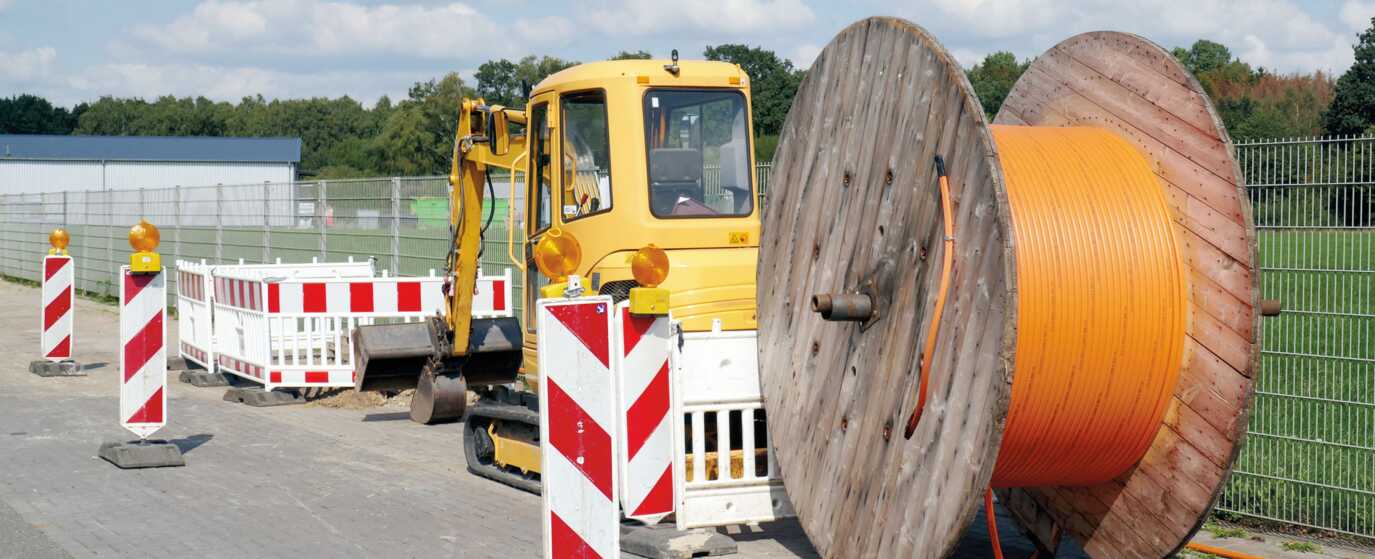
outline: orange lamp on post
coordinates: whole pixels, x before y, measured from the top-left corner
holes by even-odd
[[[536,267],[551,280],[550,284],[540,288],[540,298],[554,298],[562,296],[567,286],[568,277],[575,272],[580,264],[582,255],[580,245],[572,235],[557,228],[552,228],[538,242],[534,250]]]
[[[633,288],[629,292],[630,312],[637,315],[667,315],[669,308],[669,290],[659,287],[667,277],[670,269],[668,256],[664,250],[650,243],[632,254],[629,258],[632,273],[639,287]]]
[[[153,274],[161,272],[160,257],[155,251],[160,242],[160,235],[158,227],[141,218],[138,223],[131,227],[128,234],[128,242],[135,252],[130,256],[130,272],[138,274]]]
[[[53,255],[65,256],[68,255],[67,247],[69,246],[70,240],[69,233],[63,228],[59,227],[52,230],[49,235],[48,239],[52,248],[49,249],[48,254]]]

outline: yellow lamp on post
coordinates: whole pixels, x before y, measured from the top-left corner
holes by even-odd
[[[49,249],[48,254],[64,256],[68,255],[67,247],[69,246],[70,240],[69,234],[64,228],[58,227],[51,231],[48,239],[52,248]]]
[[[131,227],[128,234],[129,245],[136,251],[130,256],[130,272],[138,274],[153,274],[161,272],[160,255],[154,251],[160,243],[160,235],[158,227],[141,218],[138,223]]]
[[[536,267],[551,280],[550,284],[540,288],[540,298],[554,298],[562,296],[567,286],[568,276],[576,272],[581,260],[581,246],[572,235],[554,227],[541,238],[534,249]]]
[[[669,308],[669,290],[659,287],[667,277],[670,269],[669,260],[665,251],[651,243],[629,256],[629,263],[635,280],[640,286],[629,290],[630,313],[637,315],[667,315]]]

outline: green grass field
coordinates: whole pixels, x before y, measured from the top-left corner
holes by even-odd
[[[1286,309],[1282,316],[1263,320],[1262,354],[1256,379],[1256,395],[1248,439],[1220,508],[1226,511],[1375,537],[1375,231],[1294,230],[1261,231],[1259,236],[1262,297],[1281,299]]]

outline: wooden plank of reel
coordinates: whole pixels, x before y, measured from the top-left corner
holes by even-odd
[[[765,214],[757,282],[761,381],[775,455],[802,526],[821,555],[829,557],[938,557],[947,554],[981,506],[999,451],[1011,398],[1017,331],[1016,256],[1006,186],[989,126],[958,62],[922,28],[895,18],[871,18],[846,27],[816,58],[784,125]],[[1206,515],[1234,461],[1249,409],[1258,324],[1254,233],[1227,135],[1197,83],[1162,49],[1136,36],[1097,32],[1072,38],[1037,60],[1011,93],[997,122],[1006,124],[1095,126],[1113,131],[1142,152],[1167,190],[1189,286],[1188,336],[1177,390],[1153,445],[1136,467],[1109,483],[1075,488],[1018,488],[999,492],[1004,502],[1046,543],[1057,525],[1096,556],[1161,557],[1181,547]],[[911,439],[903,437],[903,425],[916,404],[922,346],[930,329],[944,248],[934,157],[945,159],[954,207],[956,269],[936,337],[926,409]],[[840,301],[863,312],[835,312]]]
[[[1250,208],[1230,140],[1217,114],[1198,82],[1166,50],[1143,38],[1125,33],[1095,32],[1071,37],[1037,58],[1009,94],[994,123],[1039,126],[1093,126],[1111,130],[1147,156],[1168,193],[1185,262],[1190,271],[1190,327],[1180,378],[1162,429],[1137,467],[1110,483],[1080,488],[1018,488],[1000,494],[1021,492],[1038,506],[1015,511],[1034,526],[1037,515],[1046,514],[1096,556],[1166,556],[1179,550],[1202,523],[1225,482],[1245,432],[1252,396],[1260,314],[1255,233]]]
[[[764,219],[757,280],[761,380],[770,433],[788,493],[806,533],[822,555],[829,557],[904,557],[944,555],[975,515],[992,470],[1010,392],[1012,293],[1006,205],[983,113],[955,59],[921,28],[901,20],[875,17],[847,27],[819,54],[797,94],[783,130]],[[951,287],[933,365],[942,374],[931,387],[926,419],[909,441],[902,430],[914,403],[917,361],[928,328],[943,249],[935,160],[937,153],[946,157],[956,212],[957,259],[961,268]],[[811,310],[814,294],[871,292],[873,318],[868,322],[829,322]]]

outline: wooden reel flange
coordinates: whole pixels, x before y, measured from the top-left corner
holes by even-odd
[[[847,27],[819,54],[793,102],[777,152],[764,221],[758,273],[759,364],[770,435],[790,499],[811,542],[826,557],[937,557],[947,555],[978,510],[992,476],[1009,411],[1018,335],[1017,249],[997,145],[962,69],[942,46],[915,24],[892,18],[870,18]],[[1056,528],[1072,536],[1096,557],[1163,557],[1179,549],[1203,521],[1231,469],[1247,422],[1258,335],[1256,252],[1251,216],[1227,134],[1201,87],[1167,52],[1142,37],[1100,31],[1070,38],[1038,58],[1010,92],[996,123],[1039,126],[1088,126],[1109,130],[1141,152],[1166,192],[1188,289],[1187,333],[1179,379],[1157,435],[1137,465],[1110,482],[1084,487],[1020,487],[998,491],[999,498],[1037,539],[1047,543]],[[919,365],[939,282],[944,236],[933,158],[945,160],[954,207],[955,270],[936,339],[926,409],[910,440],[902,428],[916,401]],[[814,294],[863,295],[868,318],[861,321],[827,321],[810,306]]]

